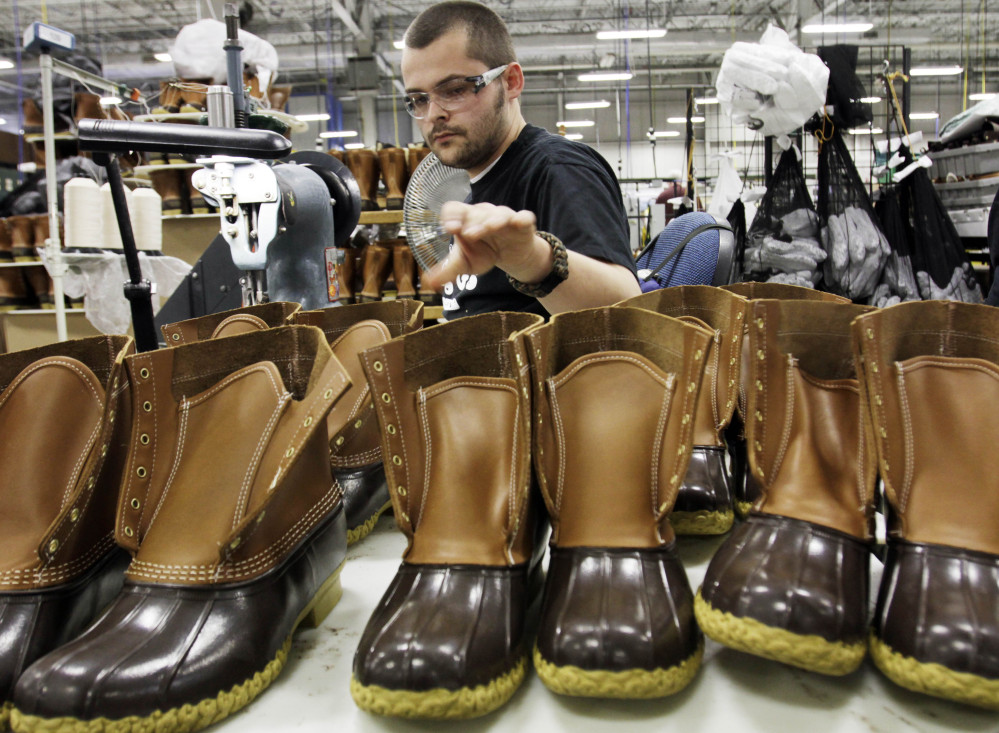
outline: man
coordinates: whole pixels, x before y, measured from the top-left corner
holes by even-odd
[[[416,18],[406,32],[401,69],[407,92],[406,104],[432,151],[447,165],[468,170],[472,191],[468,203],[450,202],[441,209],[442,223],[456,241],[448,257],[425,276],[428,284],[444,291],[446,316],[455,317],[497,310],[531,311],[543,315],[615,303],[640,292],[630,251],[627,220],[617,181],[609,165],[593,149],[525,123],[518,100],[524,88],[524,73],[516,59],[508,29],[498,15],[483,5],[466,0],[452,0],[429,7]]]

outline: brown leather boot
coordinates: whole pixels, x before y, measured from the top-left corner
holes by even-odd
[[[361,368],[359,353],[396,337],[418,330],[423,324],[423,304],[410,300],[396,300],[301,312],[292,317],[295,323],[316,326],[323,330],[334,354],[345,365],[352,383],[350,390],[331,412],[328,419],[330,431],[330,462],[333,475],[342,490],[347,523],[347,545],[360,541],[371,532],[382,513],[390,507],[390,500],[384,469],[379,432],[370,391]]]
[[[422,144],[420,145],[411,145],[407,151],[407,159],[408,177],[412,176],[419,164],[426,156],[430,154],[430,148]]]
[[[274,301],[216,313],[163,325],[161,331],[167,346],[178,346],[202,341],[269,329],[292,324],[294,315],[301,309],[301,304],[281,301]]]
[[[418,299],[428,305],[439,306],[442,304],[442,295],[424,283],[424,272],[421,268],[419,271],[419,278],[417,290],[417,295]]]
[[[32,302],[29,296],[25,279],[20,267],[2,267],[0,271],[0,311],[6,311],[29,308]]]
[[[206,111],[207,86],[211,83],[211,79],[182,79],[179,84],[181,101],[180,110],[181,113],[197,113]]]
[[[0,219],[0,262],[13,262],[12,239],[11,230],[6,218]]]
[[[731,529],[734,519],[732,477],[727,466],[724,432],[736,409],[746,305],[746,299],[718,288],[694,285],[660,289],[623,301],[620,305],[642,308],[683,320],[689,319],[714,333],[708,352],[705,371],[694,418],[694,437],[689,467],[681,483],[670,520],[675,532],[680,535],[699,534],[707,535],[722,534]]]
[[[98,95],[85,92],[74,93],[74,120],[77,124],[81,119],[106,119],[108,118],[101,106],[100,99]]]
[[[161,196],[163,215],[177,215],[182,213],[184,206],[184,193],[187,187],[184,170],[168,165],[152,168],[148,173],[153,188]]]
[[[550,689],[561,694],[592,697],[647,698],[675,694],[692,680],[700,665],[704,642],[694,620],[691,590],[676,551],[676,541],[668,517],[689,461],[697,399],[712,332],[642,309],[609,307],[560,314],[526,334],[534,389],[534,463],[552,526],[551,552],[534,655],[536,674]]]
[[[844,675],[856,669],[866,653],[869,557],[873,542],[875,450],[863,428],[863,410],[850,340],[850,322],[871,307],[829,302],[758,300],[751,303],[749,331],[750,361],[747,409],[747,442],[750,468],[762,490],[747,520],[738,526],[717,551],[709,565],[695,604],[698,622],[708,636],[729,647],[828,675]]]
[[[131,414],[128,385],[123,368],[123,358],[134,351],[132,339],[124,336],[102,336],[0,355],[0,468],[0,500],[5,508],[0,514],[0,617],[3,621],[0,637],[0,728],[6,730],[14,687],[23,670],[45,654],[75,638],[120,590],[129,557],[113,541],[115,508],[123,472]]]
[[[522,344],[515,333],[542,320],[533,314],[496,313],[465,318],[396,338],[361,355],[381,429],[383,453],[396,521],[408,540],[402,564],[365,628],[354,658],[350,692],[360,708],[376,714],[439,719],[479,717],[503,705],[523,681],[528,650],[527,615],[544,545],[536,537],[539,519],[530,490],[530,380]]]
[[[368,302],[381,300],[384,286],[392,267],[392,250],[388,242],[370,242],[364,249],[363,260],[363,286],[358,298],[358,302]]]
[[[121,485],[115,529],[116,542],[134,554],[122,591],[87,633],[37,662],[22,674],[14,693],[13,725],[26,729],[94,726],[198,730],[235,712],[266,688],[282,669],[297,625],[318,625],[340,597],[339,571],[346,554],[345,522],[339,489],[330,479],[326,416],[350,382],[318,328],[289,326],[134,355],[126,360],[133,401],[127,468]]]
[[[392,247],[393,279],[395,283],[397,298],[415,299],[417,295],[416,280],[417,265],[405,237],[386,241]]]
[[[326,152],[330,155],[334,157],[342,163],[346,164],[345,161],[344,151],[336,148],[331,148]]]
[[[406,184],[408,180],[407,161],[407,153],[406,149],[395,147],[384,147],[378,151],[379,165],[383,182],[386,188],[386,210],[402,210]]]
[[[43,265],[23,267],[25,279],[31,292],[28,296],[42,309],[51,309],[55,307],[54,300],[54,287],[52,279]]]
[[[888,550],[870,637],[871,655],[877,667],[895,683],[912,690],[994,710],[999,709],[999,495],[996,489],[999,464],[994,438],[999,432],[996,406],[999,402],[999,310],[989,306],[939,301],[900,304],[862,316],[853,323],[854,345],[862,361],[866,411],[876,447],[878,465],[888,503]]]
[[[165,80],[160,82],[160,91],[158,104],[151,110],[153,114],[175,114],[180,111],[180,107],[183,101],[179,84],[179,80],[175,79]]]
[[[745,439],[745,408],[747,396],[747,376],[749,372],[750,354],[748,347],[748,330],[744,330],[740,374],[739,395],[736,412],[726,433],[726,439],[732,459],[733,490],[736,511],[742,517],[747,516],[756,500],[760,498],[760,490],[755,479],[747,469],[747,457]],[[762,282],[743,282],[726,285],[721,288],[750,300],[766,299],[801,300],[849,303],[849,299],[830,293],[794,285]]]
[[[377,193],[379,177],[379,163],[378,158],[374,150],[363,148],[344,151],[344,160],[357,182],[362,200],[361,207],[363,211],[379,210],[380,208],[377,202]]]
[[[34,98],[24,97],[22,104],[22,109],[24,121],[24,128],[25,134],[39,134],[43,132],[44,126],[44,117],[43,112],[38,102]]]
[[[16,215],[7,218],[11,239],[11,250],[14,261],[32,261],[36,259],[35,248],[35,228],[33,215]]]
[[[290,96],[292,89],[292,85],[278,86],[271,85],[268,90],[267,94],[271,110],[284,111],[286,105]]]

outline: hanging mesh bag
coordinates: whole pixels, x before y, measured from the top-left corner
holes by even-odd
[[[889,247],[889,254],[886,260],[880,281],[868,303],[879,307],[887,307],[903,301],[921,300],[912,266],[910,236],[905,223],[897,185],[882,185],[880,198],[873,205]]]
[[[748,280],[777,282],[814,288],[821,277],[819,266],[827,256],[818,241],[818,217],[808,192],[798,151],[793,145],[781,155],[769,186],[760,203],[746,237],[746,248],[744,254],[744,277]]]
[[[899,184],[900,199],[912,248],[912,263],[920,296],[925,300],[952,300],[980,304],[983,300],[981,289],[956,229],[924,168],[917,168]],[[912,159],[908,150],[899,148],[908,161]]]
[[[889,245],[881,229],[865,187],[841,136],[835,132],[821,144],[818,159],[818,212],[822,223],[820,240],[827,255],[823,266],[824,284],[827,290],[856,301],[871,297],[879,282],[889,251]]]

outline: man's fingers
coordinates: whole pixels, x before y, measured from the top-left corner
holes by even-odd
[[[459,275],[472,274],[472,268],[460,246],[456,243],[445,258],[425,273],[424,282],[439,292],[446,283],[456,280]]]

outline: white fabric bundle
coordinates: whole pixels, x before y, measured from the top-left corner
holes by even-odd
[[[169,50],[177,75],[185,79],[211,79],[211,84],[223,84],[227,82],[227,65],[226,53],[223,47],[226,39],[226,28],[223,22],[211,19],[203,19],[181,28]],[[278,69],[278,55],[274,45],[247,31],[239,30],[239,39],[243,48],[241,54],[243,64],[254,69],[259,82],[261,92],[265,94]]]
[[[725,53],[715,85],[723,111],[737,123],[744,124],[767,135],[779,136],[797,129],[824,104],[829,74],[829,70],[817,55],[804,53],[791,42],[786,32],[772,25],[764,32],[759,44],[737,42]]]
[[[786,213],[781,219],[780,231],[770,234],[757,235],[748,241],[744,256],[744,269],[746,273],[770,275],[768,281],[804,285],[812,288],[819,279],[819,265],[828,257],[818,240],[818,217],[814,210],[805,207]],[[775,274],[782,276],[774,281]]]

